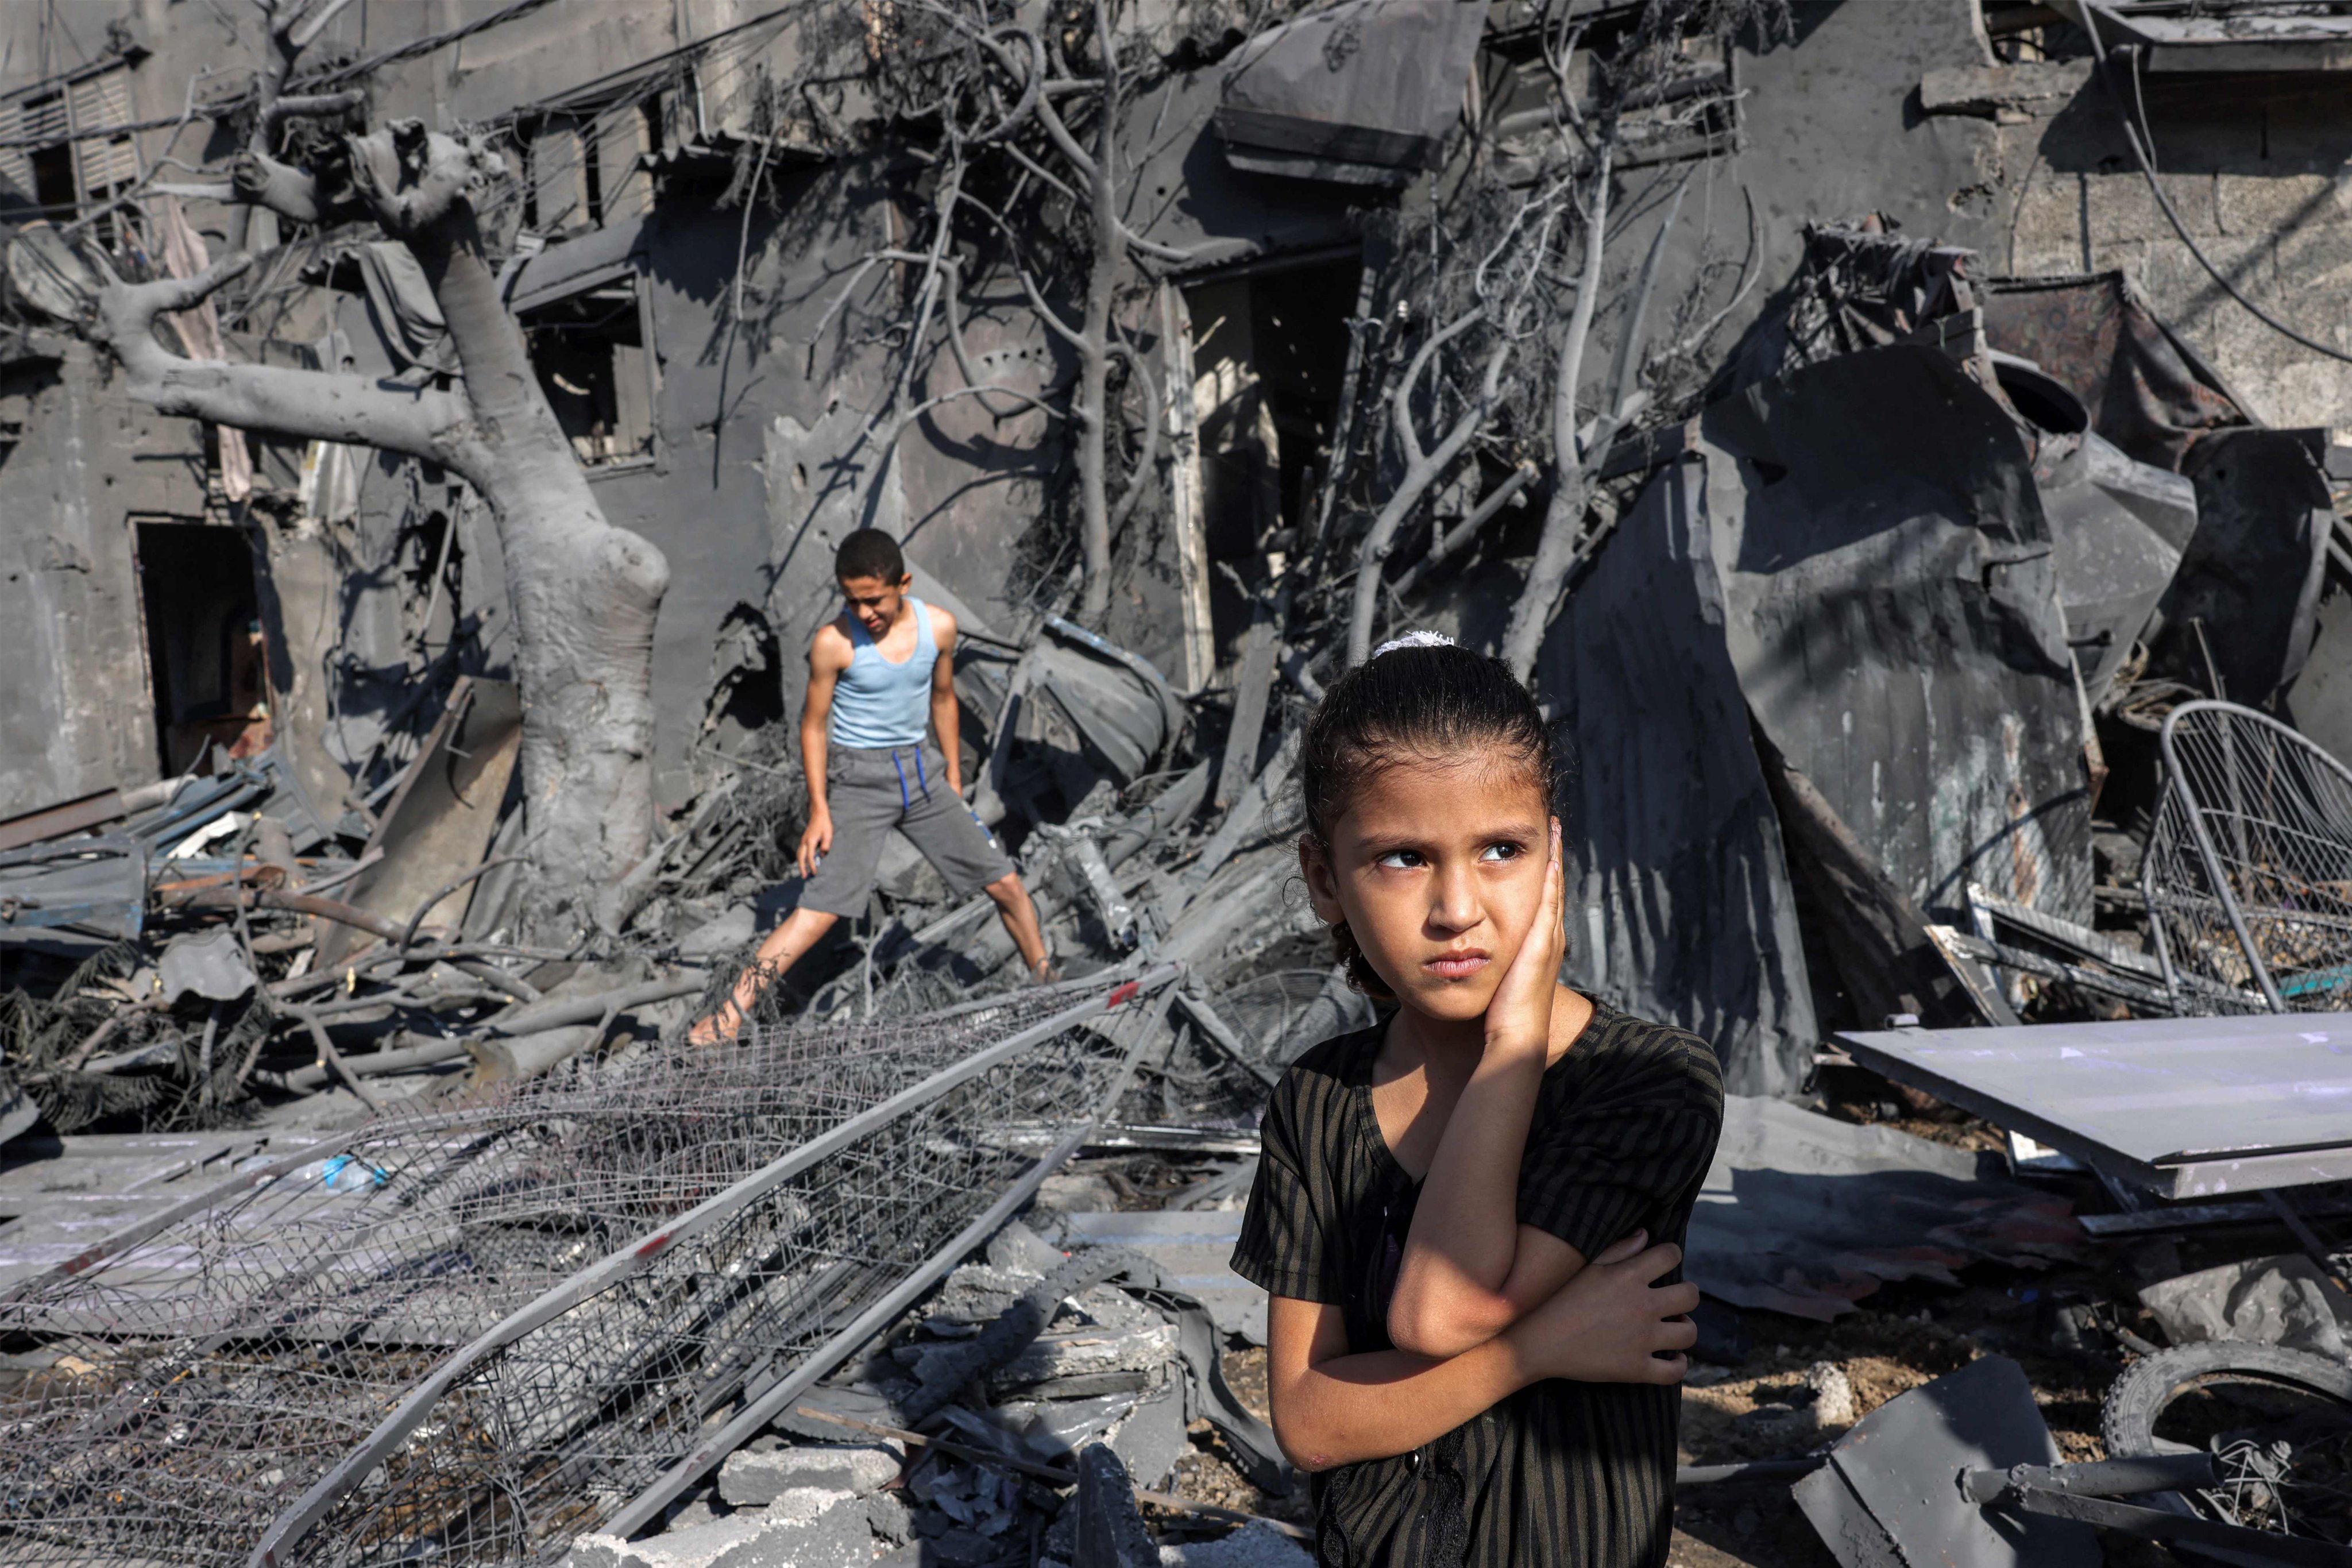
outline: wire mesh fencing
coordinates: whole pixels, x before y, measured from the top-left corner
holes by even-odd
[[[2165,778],[2143,869],[2143,890],[2168,986],[2181,1015],[2342,1010],[2352,1005],[2352,773],[2303,736],[2263,714],[2222,701],[2196,701],[2174,709],[2160,732]]]
[[[520,1563],[551,1561],[676,1469],[712,1434],[901,1286],[1037,1163],[1039,1132],[1071,1134],[1118,1097],[1144,1034],[1116,1010],[1171,977],[1162,972],[1038,991],[922,1016],[761,1030],[735,1049],[670,1047],[622,1064],[583,1065],[452,1111],[387,1113],[326,1156],[241,1172],[230,1189],[0,1300],[0,1332],[37,1334],[71,1354],[0,1402],[0,1559],[14,1563]]]

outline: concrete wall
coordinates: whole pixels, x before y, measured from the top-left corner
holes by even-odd
[[[831,610],[830,545],[846,529],[878,518],[904,533],[917,560],[985,620],[1009,620],[1064,453],[1045,418],[951,402],[908,430],[866,516],[847,504],[879,454],[852,450],[899,367],[877,329],[898,310],[901,278],[877,271],[816,331],[863,255],[902,238],[920,216],[905,172],[877,155],[787,169],[751,215],[716,207],[716,183],[677,179],[650,209],[608,219],[635,226],[651,341],[655,460],[593,475],[608,515],[659,544],[673,570],[656,643],[663,795],[687,792],[713,684],[728,665],[721,631],[752,614],[781,642],[783,705],[796,704],[804,638]],[[2265,418],[2352,432],[2352,382],[2339,367],[2279,339],[2218,295],[2156,215],[2124,151],[2113,109],[2080,66],[1994,66],[1972,0],[1797,0],[1795,37],[1739,54],[1743,145],[1727,159],[1633,173],[1638,189],[1696,173],[1663,287],[1746,245],[1745,195],[1755,202],[1761,282],[1716,339],[1724,349],[1795,268],[1803,224],[1885,211],[1911,233],[1980,248],[1991,271],[2064,272],[2121,265]],[[569,0],[374,75],[372,112],[490,125],[551,99],[605,107],[649,61],[724,33],[729,37],[661,112],[673,138],[739,124],[755,83],[803,69],[821,6],[728,33],[768,10],[747,0]],[[2350,262],[2352,109],[2322,82],[2250,79],[2226,84],[2151,83],[2147,100],[2167,175],[2184,216],[2247,289],[2312,326]],[[1135,110],[1150,152],[1130,184],[1130,221],[1169,244],[1226,242],[1236,256],[1294,253],[1348,243],[1364,211],[1363,193],[1231,171],[1205,125],[1222,79],[1214,68],[1174,79]],[[259,58],[259,24],[242,11],[153,0],[80,0],[77,5],[0,6],[0,91],[103,58],[126,36],[151,50],[131,74],[138,113],[175,113],[197,69],[227,87]],[[353,662],[383,690],[340,706],[360,719],[402,679],[415,650],[393,555],[422,504],[412,466],[368,459],[359,514],[304,544],[339,573],[340,642],[308,650],[316,663]],[[1179,582],[1162,518],[1146,508],[1125,544],[1112,631],[1173,671],[1183,670]],[[1043,388],[1067,374],[1064,353],[1004,279],[980,282],[967,324],[976,353]],[[355,58],[493,15],[500,0],[361,0],[344,9],[315,48]],[[2000,110],[1928,113],[1922,81],[1969,70],[2009,90]],[[494,604],[501,577],[487,519],[473,518],[463,541],[473,606]],[[360,368],[386,368],[352,295],[335,307]],[[1639,256],[1660,209],[1629,201],[1621,254]],[[45,537],[9,506],[0,544],[30,560]],[[0,475],[10,497],[57,486],[19,454]],[[230,230],[224,210],[192,202],[191,217],[217,247]],[[226,130],[186,135],[181,152],[223,157]],[[918,396],[952,391],[955,371],[943,361],[919,378]],[[129,509],[110,493],[85,526],[120,530]],[[556,225],[560,239],[604,246],[583,216]],[[737,254],[747,257],[742,320],[731,325]],[[183,490],[161,510],[201,510],[202,494]],[[307,301],[299,334],[308,338],[327,313]]]
[[[2200,248],[2234,284],[2275,316],[2317,341],[2352,352],[2352,323],[2342,304],[2352,279],[2352,89],[2341,73],[2302,77],[2145,77],[2141,88],[2166,195]],[[2160,212],[2124,137],[2122,106],[2085,66],[2074,66],[2082,84],[2067,98],[2034,106],[2024,122],[2000,128],[2010,202],[1990,255],[2013,273],[2065,273],[2121,268],[2134,276],[2156,310],[2218,369],[2248,410],[2275,426],[2326,426],[2337,441],[2352,440],[2352,366],[2313,353],[2265,326],[2224,294]]]
[[[123,397],[106,381],[97,354],[86,345],[58,338],[37,344],[50,353],[0,364],[0,420],[21,429],[21,437],[0,447],[0,621],[8,700],[0,703],[0,814],[12,814],[157,777],[159,756],[141,606],[132,519],[191,522],[202,521],[201,436],[187,420],[165,419]]]

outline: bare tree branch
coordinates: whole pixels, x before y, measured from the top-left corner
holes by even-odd
[[[1382,569],[1400,527],[1418,506],[1431,486],[1452,466],[1491,413],[1515,342],[1509,331],[1497,331],[1487,358],[1478,395],[1467,403],[1433,449],[1423,452],[1412,411],[1412,391],[1440,347],[1483,319],[1483,311],[1475,308],[1432,335],[1416,354],[1392,395],[1392,416],[1398,440],[1407,458],[1406,471],[1370,528],[1360,547],[1349,622],[1347,662],[1351,668],[1368,658],[1382,581]]]
[[[1614,145],[1605,141],[1597,157],[1585,226],[1583,264],[1576,302],[1560,347],[1553,391],[1551,433],[1554,454],[1554,486],[1537,553],[1506,632],[1501,658],[1522,680],[1528,679],[1572,559],[1575,538],[1589,494],[1579,440],[1576,396],[1603,277]]]
[[[1123,529],[1156,470],[1159,456],[1160,416],[1160,394],[1142,355],[1123,341],[1114,346],[1114,353],[1127,363],[1141,391],[1139,401],[1146,414],[1143,419],[1144,443],[1130,469],[1128,482],[1110,513],[1109,527],[1113,534]]]
[[[241,151],[232,162],[230,184],[236,200],[265,208],[298,223],[315,224],[322,221],[326,213],[315,178],[307,172],[276,160],[264,152],[250,148]]]
[[[282,96],[273,100],[264,109],[264,123],[273,128],[278,121],[290,118],[330,118],[363,107],[366,100],[363,90],[354,89],[334,93]]]
[[[100,334],[125,365],[132,393],[167,414],[195,417],[229,426],[296,437],[374,446],[450,465],[464,473],[469,411],[464,397],[453,393],[397,388],[354,375],[191,360],[167,351],[152,331],[157,315],[191,309],[252,266],[251,257],[232,253],[193,278],[131,284],[111,279],[100,292],[98,312]]]
[[[1401,598],[1410,592],[1428,572],[1465,546],[1541,472],[1532,461],[1524,460],[1457,525],[1433,540],[1423,558],[1391,584],[1391,591]]]

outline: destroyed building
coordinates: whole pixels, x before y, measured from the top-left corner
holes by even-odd
[[[2318,1233],[2352,1167],[2324,1029],[2165,1083],[2202,1106],[2221,1074],[2253,1110],[2235,1142],[2092,1115],[2094,1068],[2144,1066],[2079,1037],[2025,1075],[1953,1065],[1980,1040],[2147,1019],[2194,1029],[2347,1005],[2352,858],[2352,336],[2334,301],[2352,263],[2352,7],[2327,0],[1090,0],[1029,7],[962,0],[26,0],[0,12],[0,988],[6,988],[0,1207],[0,1321],[52,1415],[180,1385],[175,1360],[92,1361],[91,1344],[237,1343],[175,1394],[206,1458],[139,1495],[173,1523],[133,1555],[358,1561],[425,1542],[471,1561],[629,1562],[658,1524],[723,1552],[858,1553],[916,1528],[877,1479],[842,1483],[856,1509],[772,1518],[807,1440],[886,1429],[963,1562],[1072,1560],[1081,1508],[1130,1516],[1097,1438],[1151,1491],[1187,1422],[1270,1511],[1282,1461],[1218,1370],[1254,1326],[1220,1258],[1265,1087],[1301,1047],[1369,1016],[1292,887],[1297,731],[1326,682],[1396,631],[1430,626],[1499,654],[1530,680],[1568,744],[1569,982],[1708,1039],[1738,1100],[1693,1236],[1692,1274],[1726,1310],[1820,1323],[1962,1269],[2042,1269],[2168,1234],[2139,1205],[2295,1187],[2183,1225],[2289,1226],[2278,1269],[2222,1257],[2240,1296],[2063,1320],[2086,1355],[2185,1345],[2343,1269]],[[1009,943],[899,842],[871,907],[770,1003],[757,1069],[698,1066],[676,1041],[793,897],[803,650],[838,605],[833,546],[861,525],[902,540],[920,594],[952,609],[972,805],[1014,849],[1074,976],[1060,1005],[1013,997]],[[1788,1454],[1869,1415],[1800,1358],[1803,1397],[1754,1405],[1726,1454]],[[10,1479],[0,1518],[79,1468],[128,1477],[153,1457],[85,1426]],[[1966,1155],[1799,1108],[1832,1103],[1864,1120],[2005,1131],[2015,1180],[1983,1181]],[[440,1240],[488,1214],[504,1252],[494,1288],[351,1286],[462,1266]],[[321,1428],[298,1464],[205,1414],[198,1385]],[[1825,1539],[1874,1494],[1850,1450],[1799,1496]],[[662,1279],[613,1260],[689,1210],[705,1230]],[[44,1161],[104,1158],[86,1213],[42,1206]],[[1958,1465],[2106,1457],[2007,1428]],[[82,1499],[20,1540],[47,1562],[110,1514]],[[400,1351],[321,1366],[322,1321]],[[1138,1160],[1187,1206],[1129,1222]],[[1864,1208],[1791,1182],[1791,1170],[1876,1183]],[[639,1289],[698,1299],[692,1322],[636,1317]],[[664,1120],[688,1112],[731,1128],[701,1157]],[[492,1462],[450,1431],[504,1433]]]

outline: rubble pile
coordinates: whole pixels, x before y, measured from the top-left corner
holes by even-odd
[[[1328,682],[1408,629],[1495,651],[1532,684],[1562,742],[1568,984],[1709,1041],[1729,1091],[1686,1244],[1700,1335],[1685,1393],[1677,1568],[2352,1562],[2352,447],[2221,370],[2127,272],[2076,268],[2031,184],[2009,190],[2006,264],[1975,214],[2020,166],[2062,177],[2091,258],[2126,152],[2205,281],[2306,351],[2205,258],[2188,182],[2237,245],[2251,174],[2156,173],[2144,84],[2326,73],[2352,36],[2337,0],[1387,5],[1094,9],[1048,37],[1022,7],[923,5],[844,28],[827,7],[620,6],[575,41],[597,70],[513,93],[477,133],[428,129],[573,25],[530,0],[421,39],[358,41],[366,6],[266,5],[270,70],[142,91],[243,146],[226,184],[163,185],[106,98],[151,51],[125,23],[65,99],[11,88],[0,186],[47,180],[33,216],[0,201],[0,479],[57,505],[5,577],[146,581],[39,601],[47,718],[13,714],[0,855],[0,1556],[13,1562],[571,1563],[575,1568],[810,1568],[838,1563],[1292,1568],[1310,1559],[1311,1506],[1268,1425],[1265,1298],[1230,1270],[1267,1091],[1304,1049],[1375,1019],[1297,886],[1301,734]],[[1014,860],[1048,942],[1034,974],[995,918],[894,834],[867,902],[763,991],[734,1038],[698,1043],[803,890],[798,653],[841,607],[835,542],[867,525],[903,542],[915,594],[951,616],[964,802]],[[1920,125],[1960,245],[1840,205],[1873,184],[1802,150],[1879,139],[1843,96]],[[2319,212],[2342,148],[2280,110],[2281,161]],[[197,493],[142,473],[91,529],[98,430]],[[1717,200],[1763,109],[1786,186]],[[228,209],[265,258],[210,258],[179,203]],[[415,64],[500,27],[499,71]],[[1893,58],[1945,60],[1919,80],[1818,92]],[[2258,359],[2307,407],[2333,364]],[[389,171],[432,168],[434,211],[392,201]],[[450,278],[495,280],[497,309],[443,309]],[[503,384],[530,417],[476,417]]]

